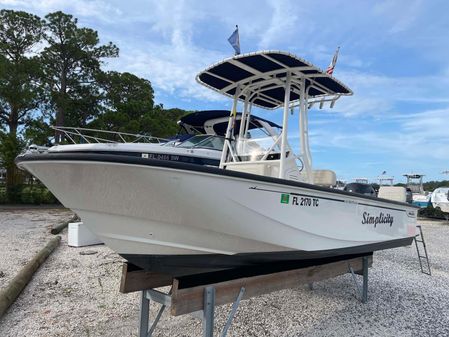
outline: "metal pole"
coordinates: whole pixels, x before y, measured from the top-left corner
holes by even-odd
[[[312,157],[310,149],[309,141],[308,124],[308,106],[307,102],[308,92],[307,90],[303,105],[304,106],[305,114],[305,120],[304,118],[305,126],[305,133],[306,147],[308,164],[308,168],[310,172],[309,179],[309,183],[313,184],[314,183],[314,179],[312,167]],[[305,84],[305,79],[304,81],[304,86]]]
[[[357,282],[356,276],[352,267],[349,262],[348,264],[348,268],[352,276],[353,282],[355,286],[357,294],[356,297],[357,299],[357,296],[361,296],[362,299],[361,299],[363,303],[363,289],[361,292],[359,286]]]
[[[245,126],[245,131],[244,135],[247,135],[250,123],[251,114],[252,110],[252,102],[251,104],[250,102],[248,111],[247,116],[247,118]]]
[[[303,160],[304,168],[307,176],[307,180],[309,183],[313,183],[313,178],[311,166],[311,158],[308,139],[307,111],[307,104],[305,97],[306,93],[305,86],[306,82],[305,78],[301,78],[300,97],[300,103],[299,105],[300,109],[299,120],[300,131],[301,153]]]
[[[288,122],[289,110],[290,95],[291,81],[291,73],[287,72],[285,88],[284,105],[283,120],[282,139],[281,146],[280,167],[279,178],[285,178],[285,165],[287,145]]]
[[[368,258],[369,257],[365,256],[362,258],[363,264],[363,282],[362,299],[362,303],[366,303],[368,298]]]
[[[214,321],[215,296],[215,288],[211,286],[205,287],[204,294],[203,317],[203,337],[213,337]]]
[[[223,168],[228,154],[228,149],[230,146],[230,142],[232,134],[231,133],[233,129],[233,126],[236,113],[238,98],[240,94],[240,89],[238,85],[235,92],[233,103],[233,106],[230,114],[226,133],[224,145],[220,162],[219,168]]]
[[[239,134],[239,138],[242,138],[245,134],[245,133],[246,127],[245,129],[246,122],[246,118],[248,117],[249,99],[250,96],[248,94],[247,96],[244,103],[244,109],[241,118]]]
[[[228,317],[228,319],[224,327],[222,332],[221,337],[226,337],[228,331],[237,310],[240,302],[244,294],[245,290],[245,289],[243,286],[240,290],[239,294],[235,302],[233,303],[231,311]]]
[[[146,293],[145,291],[141,291],[140,313],[139,326],[139,337],[148,337],[149,317],[149,306],[150,302],[148,298],[146,297]]]
[[[153,335],[153,333],[163,313],[166,307],[166,305],[162,305],[157,314],[151,326],[148,331],[148,337],[152,337]]]

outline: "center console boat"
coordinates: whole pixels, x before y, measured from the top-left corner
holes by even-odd
[[[340,97],[352,95],[351,90],[335,78],[303,59],[289,53],[278,51],[262,51],[232,57],[218,62],[198,74],[197,82],[229,98],[233,101],[232,109],[223,121],[223,150],[219,151],[218,166],[201,165],[149,155],[147,150],[136,151],[137,155],[129,155],[121,148],[115,152],[101,150],[102,145],[89,146],[96,151],[81,151],[75,146],[69,152],[61,148],[39,153],[27,153],[16,158],[17,165],[33,174],[45,184],[63,204],[78,214],[89,228],[108,246],[130,262],[144,269],[175,276],[227,269],[368,253],[378,250],[410,245],[415,235],[417,208],[409,204],[323,187],[335,185],[335,174],[329,170],[313,171],[308,135],[308,113],[311,106],[329,104],[331,108]],[[261,133],[251,128],[252,110],[256,107],[280,112],[283,116],[279,134],[269,122],[260,122],[268,132]],[[288,141],[288,125],[297,120],[300,154],[295,155]],[[199,122],[202,133],[210,134],[211,126]],[[241,115],[237,114],[238,105],[242,106]]]

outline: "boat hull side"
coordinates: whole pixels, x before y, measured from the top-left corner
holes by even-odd
[[[112,249],[124,256],[177,255],[199,255],[208,254],[229,255],[268,252],[309,251],[328,251],[375,244],[379,248],[381,243],[390,242],[408,244],[415,234],[416,208],[335,193],[267,182],[223,175],[218,175],[192,170],[182,170],[158,166],[133,165],[114,162],[72,160],[34,160],[20,162],[20,166],[28,170],[43,182],[65,206],[74,210],[91,230]]]

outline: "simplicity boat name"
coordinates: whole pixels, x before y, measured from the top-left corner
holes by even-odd
[[[394,221],[394,217],[389,214],[380,213],[379,216],[373,216],[368,213],[369,212],[365,212],[364,211],[363,216],[362,224],[374,224],[375,229],[378,224],[389,224],[391,228]]]

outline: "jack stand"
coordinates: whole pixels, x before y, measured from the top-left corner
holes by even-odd
[[[360,292],[363,304],[367,301],[368,278],[368,267],[372,265],[372,253],[362,256],[335,258],[311,265],[300,266],[295,269],[280,270],[265,274],[245,275],[234,278],[228,278],[221,274],[215,274],[214,283],[210,283],[209,278],[201,274],[175,278],[162,274],[136,269],[136,267],[125,263],[123,267],[122,278],[120,290],[124,293],[136,291],[141,291],[139,330],[139,337],[152,337],[156,327],[164,311],[168,308],[170,315],[175,316],[190,314],[202,320],[202,337],[214,337],[214,321],[215,307],[227,303],[233,303],[229,315],[220,335],[222,337],[226,337],[239,306],[241,300],[284,289],[297,287],[298,284],[307,284],[313,290],[313,283],[347,273],[349,269],[355,281],[355,274],[363,274],[363,288]],[[150,325],[150,300],[162,305]],[[172,285],[169,294],[154,289],[159,287]]]
[[[139,337],[152,337],[155,329],[165,309],[171,306],[172,297],[171,296],[171,291],[167,294],[152,289],[141,291],[140,321],[139,328]],[[213,337],[214,327],[214,317],[216,290],[214,286],[208,286],[204,288],[204,305],[203,310],[190,313],[195,317],[199,317],[202,319],[203,337]],[[243,286],[233,304],[220,337],[226,337],[228,331],[232,323],[241,300],[245,292],[245,288]],[[154,320],[150,327],[149,320],[149,310],[150,300],[162,304]]]
[[[356,288],[357,293],[360,294],[360,298],[362,303],[366,303],[367,302],[368,294],[368,258],[363,256],[362,261],[362,274],[363,278],[362,289],[360,289],[360,287],[357,281],[354,270],[350,264],[349,262],[348,264],[348,268],[352,276],[353,281]]]

